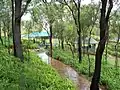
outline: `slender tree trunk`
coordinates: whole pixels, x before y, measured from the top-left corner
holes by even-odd
[[[105,56],[105,61],[107,65],[108,53],[108,48],[109,36],[109,30],[108,31],[108,38],[106,43],[106,47]],[[107,28],[109,29],[109,27]],[[110,22],[109,21],[109,23],[110,23]]]
[[[67,42],[67,44],[70,48],[72,55],[73,59],[75,55],[74,54],[74,50],[72,49],[72,45]]]
[[[113,4],[112,0],[109,0],[109,2],[110,6],[109,6],[107,14],[106,13],[107,0],[101,0],[102,4],[101,12],[100,23],[100,41],[97,48],[95,59],[95,68],[93,76],[92,81],[90,88],[90,90],[99,90],[99,84],[101,69],[101,62],[103,53],[105,48],[105,44],[108,37],[108,24],[109,18],[113,5]]]
[[[61,43],[61,47],[64,51],[64,40],[62,38]]]
[[[85,37],[84,33],[85,34],[83,29],[83,41],[82,39],[83,43],[82,41],[83,51],[82,50],[83,54],[83,58],[85,55],[85,51],[86,53],[85,48],[86,50],[85,43]],[[89,47],[89,46],[88,45],[88,47]]]
[[[52,24],[50,22],[50,52],[51,62],[52,60]]]
[[[81,46],[82,43],[81,42],[81,28],[80,15],[80,10],[81,0],[77,0],[77,4],[75,0],[73,0],[74,5],[75,4],[77,11],[77,18],[76,15],[75,16],[74,11],[66,1],[67,0],[64,0],[65,4],[67,5],[71,12],[75,23],[77,29],[78,39],[78,55],[79,63],[81,63],[82,59],[81,53],[82,55],[81,48],[82,44]]]
[[[7,27],[8,30],[8,34],[7,32],[8,38],[8,52],[10,55],[10,26],[8,24],[8,29]]]
[[[14,30],[13,35],[14,40],[13,38],[14,42],[13,40],[14,46],[14,54],[15,56],[20,58],[22,62],[23,60],[23,53],[21,43],[21,16],[20,18],[21,11],[21,5],[22,1],[20,0],[15,0],[15,25],[14,28],[15,26]]]
[[[89,48],[91,36],[92,29],[90,32],[90,37],[88,41],[87,53],[88,59],[88,68],[89,72],[88,70],[89,74],[88,75],[90,76],[91,71],[90,67],[91,69],[91,64],[89,54]]]
[[[82,55],[81,50],[81,46],[82,48],[81,41],[81,28],[80,15],[80,6],[81,2],[82,1],[78,0],[78,9],[77,7],[78,13],[78,52],[79,56],[78,54],[79,58],[79,62],[80,64],[82,60],[82,56],[81,53]]]
[[[119,30],[117,40],[117,42],[115,46],[115,56],[116,54],[115,61],[115,67],[117,71],[118,63],[118,48],[119,42],[120,32],[120,28]]]
[[[13,44],[13,49],[12,47],[14,53],[14,47],[15,49],[14,42],[14,21],[15,19],[14,14],[15,16],[14,9],[14,0],[11,0],[12,6],[12,32]]]
[[[3,42],[1,34],[1,20],[0,23],[0,39],[3,46]]]
[[[58,39],[59,45],[59,49],[60,47],[60,39]]]
[[[6,29],[4,25],[4,32],[3,30],[4,34],[4,40],[5,48],[7,46],[6,43]]]
[[[107,65],[108,52],[108,41],[110,40],[107,40],[106,45],[105,57],[105,61]]]
[[[75,44],[73,42],[72,47],[73,45],[73,50],[75,53]]]

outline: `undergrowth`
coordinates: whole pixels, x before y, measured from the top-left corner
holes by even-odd
[[[28,57],[24,56],[25,58],[24,63],[20,62],[20,60],[19,59],[14,57],[14,56],[8,54],[6,48],[2,46],[0,46],[0,90],[75,90],[74,86],[70,80],[62,78],[52,67],[42,62],[34,53],[30,53],[29,62],[28,59],[27,61]]]
[[[90,60],[91,64],[90,62],[91,69],[90,67],[91,72],[91,76],[89,78],[88,73],[89,73],[88,68],[89,68],[88,65],[89,65],[87,56],[83,57],[82,58],[82,62],[80,63],[79,64],[77,56],[76,56],[73,58],[71,53],[67,51],[64,51],[60,49],[56,48],[54,48],[53,53],[53,57],[58,60],[62,61],[64,63],[73,67],[79,74],[83,74],[84,75],[90,80],[91,80],[94,70],[94,65],[95,61],[93,56],[90,56]],[[108,63],[109,64],[105,64],[105,62],[104,62],[105,60],[102,60],[102,66],[101,75],[100,84],[106,86],[106,90],[120,90],[120,84],[119,86],[120,82],[120,71],[119,67],[116,71],[116,68],[112,65]]]

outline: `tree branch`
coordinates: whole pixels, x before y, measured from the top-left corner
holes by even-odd
[[[74,20],[75,22],[76,27],[77,25],[77,20],[74,13],[73,9],[70,7],[66,1],[67,0],[64,0],[65,4],[66,5],[67,5],[72,14]]]
[[[109,0],[109,6],[106,17],[106,22],[108,22],[111,11],[113,7],[113,1],[111,0]]]
[[[116,5],[118,6],[118,7],[110,17],[110,18],[115,15],[120,8],[120,3]]]
[[[20,18],[21,18],[25,12],[28,6],[31,1],[32,0],[27,0],[25,7],[22,12],[21,11]]]
[[[73,0],[74,4],[75,4],[76,8],[78,8],[77,3],[76,4],[75,0]]]

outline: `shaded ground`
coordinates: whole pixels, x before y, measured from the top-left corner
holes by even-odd
[[[58,71],[61,76],[66,77],[67,77],[74,82],[77,87],[77,90],[89,90],[90,82],[83,77],[78,75],[78,73],[73,69],[69,66],[64,64],[61,62],[57,60],[52,60],[51,65]]]

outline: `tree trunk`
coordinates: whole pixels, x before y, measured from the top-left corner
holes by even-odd
[[[109,0],[109,2],[110,6],[109,6],[107,14],[106,13],[107,0],[101,0],[102,4],[101,14],[100,21],[100,41],[97,48],[95,59],[95,67],[94,74],[92,80],[91,87],[90,85],[90,90],[99,90],[99,84],[101,69],[101,63],[103,52],[105,48],[105,44],[108,37],[108,24],[109,18],[113,5],[113,4],[112,0]]]
[[[82,55],[84,58],[86,50],[85,43],[85,34],[83,29],[83,37],[82,42],[83,40],[82,45],[83,48],[82,49],[83,55]],[[88,47],[89,47],[89,46],[88,45]]]
[[[50,55],[52,61],[52,24],[50,24]]]
[[[82,55],[81,50],[81,45],[82,47],[81,42],[81,28],[80,15],[80,8],[81,0],[78,0],[78,9],[77,7],[78,13],[78,33],[77,31],[78,35],[78,52],[79,56],[78,54],[79,58],[79,62],[80,64],[82,60],[82,56],[81,53]]]
[[[13,38],[14,42],[13,40],[14,46],[14,55],[22,60],[20,61],[23,61],[23,53],[21,43],[21,16],[20,18],[21,11],[21,7],[22,1],[20,0],[15,0],[15,25],[13,31],[14,29],[13,34],[13,36],[14,40]]]
[[[119,42],[120,32],[120,28],[119,30],[117,40],[117,42],[115,46],[115,56],[116,54],[115,61],[115,65],[117,71],[118,63],[118,48]]]
[[[105,61],[107,65],[108,52],[108,41],[110,40],[107,40],[106,45],[105,56]]]
[[[60,39],[58,39],[59,45],[59,49],[60,47]]]
[[[62,38],[61,43],[61,47],[64,51],[64,40]]]
[[[4,32],[3,30],[4,34],[4,40],[5,48],[7,46],[6,43],[6,29],[4,24]]]
[[[8,34],[7,32],[8,38],[8,52],[10,55],[10,26],[8,24],[7,30],[8,28]]]
[[[67,42],[67,44],[70,48],[72,55],[73,59],[75,57],[74,52],[73,48],[72,50],[72,45]]]
[[[0,39],[3,46],[3,42],[1,34],[1,20],[0,23]]]
[[[78,41],[78,54],[79,62],[80,64],[82,60],[82,56],[81,53],[82,55],[81,50],[81,34],[79,32]]]
[[[14,11],[14,0],[11,0],[12,6],[12,34],[13,42],[13,46],[14,48],[11,49],[13,49],[13,53],[14,51],[15,46],[14,45],[14,34],[13,36],[14,32],[14,19],[15,21],[14,17],[15,19],[14,14],[15,16]]]
[[[88,70],[88,75],[90,78],[91,68],[91,64],[89,54],[89,48],[91,37],[92,28],[90,32],[90,37],[89,37],[87,50],[88,62],[88,68],[89,72]]]

